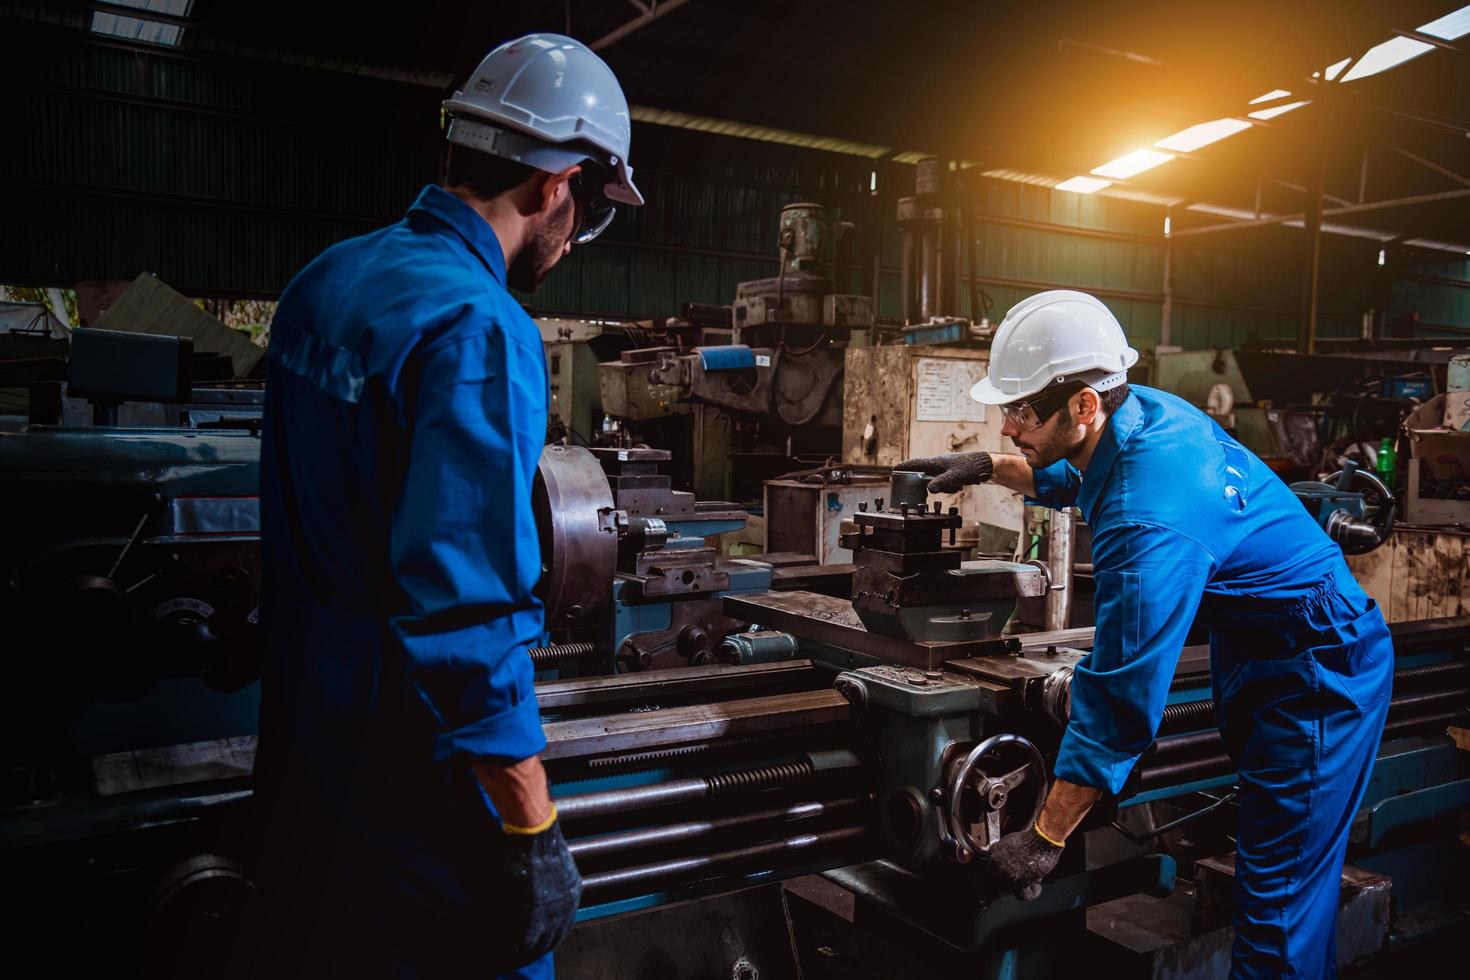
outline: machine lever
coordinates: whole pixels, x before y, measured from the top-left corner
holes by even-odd
[[[1110,825],[1132,843],[1139,844],[1148,842],[1199,818],[1235,800],[1237,793],[1234,789],[1222,796],[1214,799],[1211,804],[1192,813],[1186,815],[1144,834],[1136,834],[1128,830],[1117,820]]]

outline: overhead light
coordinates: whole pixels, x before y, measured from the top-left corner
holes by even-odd
[[[1108,186],[1112,183],[1111,181],[1082,176],[1077,176],[1055,185],[1055,189],[1082,194],[1089,194]]]
[[[1119,179],[1126,179],[1173,159],[1173,155],[1145,148],[1140,148],[1092,170],[1091,173],[1103,177]]]
[[[1397,36],[1370,49],[1351,67],[1341,80],[1344,83],[1371,76],[1395,67],[1432,50],[1433,46],[1428,43],[1401,36]]]
[[[1386,250],[1381,248],[1378,254],[1377,265],[1381,267],[1386,266]]]
[[[1456,40],[1470,33],[1470,6],[1466,6],[1429,23],[1422,25],[1417,29],[1420,33],[1451,41]]]
[[[1249,101],[1249,104],[1254,105],[1284,97],[1291,95],[1291,91],[1275,89]]]
[[[1329,66],[1326,70],[1326,79],[1329,81],[1335,80],[1339,74],[1343,71],[1352,60],[1351,56]]]
[[[1232,118],[1223,118],[1190,127],[1155,143],[1154,146],[1164,149],[1184,153],[1190,152],[1250,128],[1252,124],[1243,120]]]
[[[1303,100],[1275,106],[1249,113],[1250,117],[1259,120],[1268,120],[1305,105],[1310,104],[1310,100]]]
[[[1163,233],[1165,237],[1169,237],[1171,233],[1171,216],[1166,214],[1164,218],[1163,229]]]

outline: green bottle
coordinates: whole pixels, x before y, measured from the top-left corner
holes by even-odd
[[[1376,467],[1377,473],[1387,486],[1393,487],[1396,475],[1396,454],[1392,437],[1383,437],[1377,456]]]

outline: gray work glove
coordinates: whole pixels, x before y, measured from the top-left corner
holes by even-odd
[[[516,965],[528,964],[549,952],[564,940],[571,931],[581,895],[582,881],[558,822],[537,834],[506,834],[505,842],[511,891],[504,906],[507,914],[515,919],[514,926],[509,932],[516,948],[507,952]]]
[[[949,454],[935,457],[911,459],[900,462],[893,468],[898,471],[917,471],[933,476],[928,488],[930,493],[954,493],[966,485],[976,485],[988,482],[992,476],[993,468],[991,456],[988,452],[980,451],[969,453]]]
[[[1030,902],[1041,894],[1041,882],[1056,866],[1064,850],[1041,837],[1033,825],[1028,829],[1005,835],[988,850],[991,865],[1021,900]]]

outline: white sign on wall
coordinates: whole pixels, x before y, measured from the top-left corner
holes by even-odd
[[[973,385],[984,377],[987,369],[985,361],[969,359],[919,358],[917,370],[917,421],[952,421],[985,422],[986,406],[972,399],[969,393]]]

